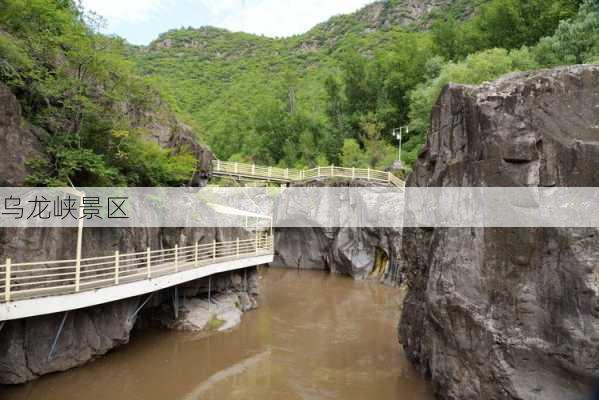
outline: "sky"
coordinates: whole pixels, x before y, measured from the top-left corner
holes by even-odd
[[[197,27],[208,25],[227,29],[233,31],[240,31],[274,37],[282,37],[305,32],[318,23],[326,20],[333,15],[351,13],[374,0],[81,0],[85,9],[93,11],[105,18],[106,24],[102,32],[109,34],[116,34],[126,39],[133,44],[146,45],[161,33],[171,29],[190,26]]]

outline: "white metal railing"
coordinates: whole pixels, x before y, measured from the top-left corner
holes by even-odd
[[[9,257],[0,267],[0,302],[7,302],[32,298],[68,294],[143,280],[184,271],[224,261],[273,253],[273,235],[266,232],[257,232],[253,238],[220,242],[198,243],[188,246],[154,250],[148,248],[144,251],[122,254],[117,251],[113,255],[80,259],[14,263]]]
[[[212,173],[216,175],[238,176],[243,177],[284,182],[311,180],[327,177],[337,177],[373,181],[386,183],[398,187],[404,187],[404,182],[390,172],[381,171],[369,168],[351,168],[332,166],[321,167],[305,170],[301,170],[285,168],[267,167],[250,164],[217,160],[213,160],[212,165]]]

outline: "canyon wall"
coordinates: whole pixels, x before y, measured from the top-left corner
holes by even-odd
[[[402,251],[409,287],[399,328],[400,340],[408,356],[433,382],[437,396],[443,399],[586,399],[589,382],[599,371],[599,232],[595,229],[545,228],[426,228],[405,228]],[[460,186],[599,186],[599,66],[575,66],[565,68],[513,75],[478,87],[450,84],[443,91],[432,113],[430,134],[406,185],[417,187]]]
[[[275,241],[275,257],[272,266],[305,269],[321,269],[351,276],[357,279],[363,279],[371,277],[389,281],[400,281],[402,274],[399,261],[401,238],[400,231],[390,228],[336,228],[315,227],[311,228],[280,228],[276,230]]]
[[[365,210],[384,208],[392,209],[397,206],[375,198],[366,198],[353,191],[355,198],[350,201],[339,203],[339,197],[334,195],[330,198],[320,197],[317,204],[312,204],[315,196],[310,196],[312,201],[308,202],[298,201],[298,197],[292,195],[293,201],[280,201],[275,208],[279,225],[285,225],[287,218],[296,218],[312,222],[313,227],[293,227],[277,228],[275,236],[275,256],[272,266],[305,269],[321,269],[351,276],[357,279],[375,278],[389,282],[401,282],[403,274],[399,261],[401,241],[401,229],[389,227],[333,227],[319,226],[319,214],[327,213],[330,208],[346,208],[340,212],[341,217],[346,216],[359,219],[351,203],[357,201],[363,203]],[[327,187],[340,188],[377,186],[373,183],[359,180],[345,180],[336,178],[304,183],[294,183],[292,187]],[[308,208],[305,204],[311,204]]]

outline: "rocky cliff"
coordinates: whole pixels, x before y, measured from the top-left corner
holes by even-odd
[[[335,273],[345,274],[360,279],[371,277],[394,281],[400,279],[399,262],[399,249],[401,242],[401,232],[390,228],[327,228],[315,227],[313,228],[283,228],[277,229],[275,239],[275,258],[271,266],[305,269],[323,269]]]
[[[0,154],[0,186],[15,186],[22,185],[28,174],[25,164],[27,160],[39,157],[43,154],[42,139],[47,136],[47,133],[41,129],[34,127],[23,120],[21,113],[21,108],[17,99],[8,88],[4,84],[0,82],[0,148],[5,149],[10,149],[10,151],[2,151]]]
[[[599,373],[599,238],[597,229],[539,228],[502,229],[489,228],[463,229],[411,229],[403,229],[403,255],[408,273],[409,290],[399,328],[400,339],[409,357],[432,381],[440,399],[583,399],[591,377]],[[599,186],[599,66],[576,66],[567,68],[513,75],[479,87],[450,85],[444,89],[432,113],[430,134],[407,185],[421,187],[444,186]]]
[[[279,223],[285,224],[285,217],[301,215],[308,220],[313,221],[315,226],[308,228],[277,228],[275,238],[275,256],[272,266],[305,269],[323,269],[335,273],[346,274],[357,279],[376,278],[390,282],[400,282],[403,276],[399,261],[401,242],[401,230],[388,227],[362,227],[358,228],[318,226],[319,214],[326,213],[338,199],[320,198],[318,203],[307,209],[303,203],[296,204],[292,202],[278,205],[277,210],[280,214]],[[324,180],[303,184],[295,184],[291,186],[320,187],[368,187],[370,183],[362,181]],[[353,200],[364,202],[364,210],[384,207],[391,208],[395,205],[384,202],[370,203],[371,199],[362,198]],[[340,214],[355,216],[355,209],[348,209]],[[353,207],[346,203],[338,207]]]

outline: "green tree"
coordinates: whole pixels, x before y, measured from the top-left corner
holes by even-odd
[[[577,64],[596,61],[599,56],[599,3],[592,0],[587,0],[581,8],[576,17],[561,22],[554,35],[542,39],[533,51],[537,59],[541,65],[547,66],[563,64]]]
[[[367,158],[361,149],[359,143],[354,138],[349,138],[344,140],[341,152],[341,156],[340,158],[342,166],[349,167],[357,167],[362,168],[368,166],[368,162]]]

